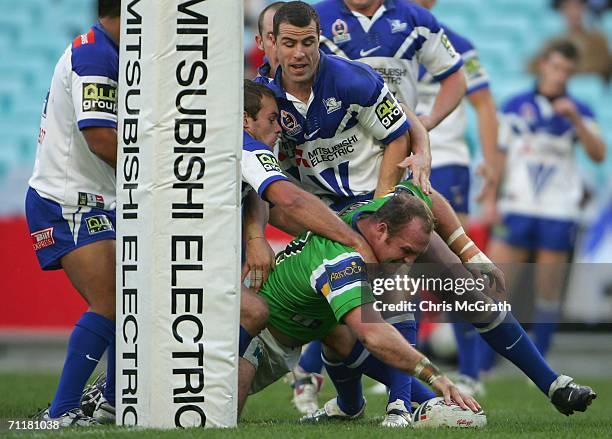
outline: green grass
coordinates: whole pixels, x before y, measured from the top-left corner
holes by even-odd
[[[219,437],[292,439],[303,438],[370,438],[374,437],[395,438],[420,438],[424,437],[441,438],[487,437],[508,438],[519,436],[533,438],[612,438],[612,379],[606,380],[596,379],[579,381],[593,387],[598,393],[598,397],[586,413],[581,413],[568,417],[559,414],[537,389],[528,385],[524,379],[501,379],[487,382],[487,396],[479,399],[488,414],[488,426],[481,430],[438,429],[434,430],[383,430],[378,426],[385,406],[385,397],[365,393],[369,403],[365,418],[357,422],[315,426],[302,426],[297,424],[298,414],[291,406],[289,386],[281,382],[250,398],[239,428],[231,430],[206,430],[192,429],[179,431],[137,430],[115,427],[103,427],[87,430],[66,430],[59,432],[12,432],[7,434],[7,419],[23,419],[47,403],[52,396],[57,377],[52,375],[30,374],[0,374],[0,437],[97,437],[172,438],[215,438]],[[326,382],[320,402],[332,397],[332,387]]]

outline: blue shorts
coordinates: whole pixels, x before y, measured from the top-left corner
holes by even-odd
[[[449,165],[432,168],[430,180],[433,188],[446,198],[457,213],[466,214],[469,212],[470,173],[469,167],[460,165]]]
[[[84,206],[68,207],[42,197],[33,189],[29,188],[26,197],[26,215],[34,249],[40,265],[43,270],[49,270],[62,269],[60,259],[65,255],[75,249],[97,241],[108,239],[115,239],[115,212],[93,207]]]
[[[502,224],[494,228],[494,236],[513,246],[529,249],[543,249],[555,251],[570,251],[573,249],[576,232],[576,223],[572,221],[541,218],[515,214],[506,214],[503,219]]]

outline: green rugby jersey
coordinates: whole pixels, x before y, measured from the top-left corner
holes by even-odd
[[[338,324],[346,313],[363,304],[373,302],[374,298],[367,280],[366,267],[361,256],[355,249],[306,231],[295,239],[285,249],[277,255],[276,266],[259,292],[268,303],[270,313],[269,324],[286,335],[305,343],[314,340],[323,338]],[[377,210],[396,193],[406,191],[422,199],[431,207],[431,201],[421,190],[406,180],[395,187],[395,191],[384,197],[367,202],[357,203],[339,214],[345,222],[354,227],[360,216]]]

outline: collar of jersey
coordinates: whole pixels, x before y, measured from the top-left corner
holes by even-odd
[[[548,100],[550,102],[551,102],[559,98],[566,97],[568,97],[567,89],[565,90],[560,94],[556,96],[551,97],[543,95],[539,90],[539,84],[536,82],[534,86],[533,95],[535,99],[535,96],[541,96]]]
[[[94,24],[93,28],[94,28],[100,32],[107,38],[114,48],[118,51],[119,49],[118,45],[115,42],[111,37],[110,35],[103,26],[99,20]]]
[[[392,10],[396,8],[395,1],[396,0],[385,0],[383,3],[387,11]],[[349,15],[353,16],[352,12],[348,7],[343,0],[337,0],[341,5],[342,12]]]
[[[320,57],[319,61],[319,65],[315,74],[315,75],[312,87],[312,94],[317,95],[319,88],[321,82],[320,79],[325,70],[327,62],[328,55],[327,55],[319,49],[319,53]],[[275,94],[277,98],[287,99],[286,95],[286,91],[282,88],[282,67],[279,65],[276,70],[273,82],[270,85]]]

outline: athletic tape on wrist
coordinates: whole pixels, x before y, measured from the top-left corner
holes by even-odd
[[[449,247],[450,245],[462,235],[466,233],[465,232],[462,226],[461,226],[455,230],[449,237],[446,242]]]

